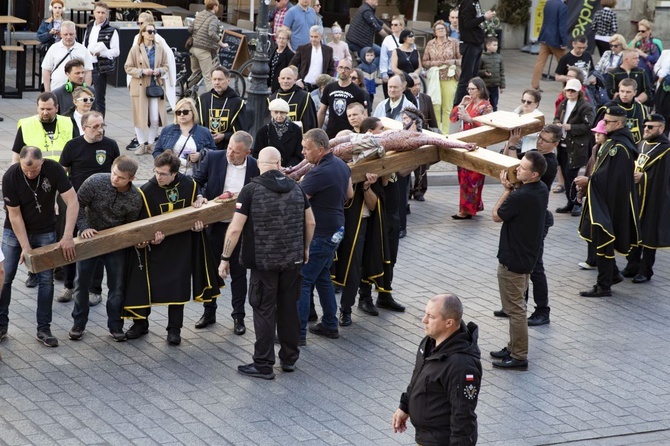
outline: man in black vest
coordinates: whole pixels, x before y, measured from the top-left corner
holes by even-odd
[[[358,54],[364,47],[372,47],[375,53],[375,57],[379,59],[381,47],[374,43],[374,34],[379,33],[383,38],[392,33],[391,30],[383,21],[376,17],[376,8],[379,2],[378,0],[365,0],[358,9],[352,20],[348,31],[346,35],[346,42],[351,50],[352,54]]]
[[[93,83],[96,93],[96,100],[93,106],[94,110],[101,112],[104,117],[106,110],[106,101],[105,101],[108,73],[114,71],[115,67],[116,59],[120,54],[119,37],[116,29],[109,24],[108,15],[108,6],[102,2],[96,2],[94,9],[94,20],[88,23],[84,39],[84,45],[90,53],[93,60]]]
[[[281,154],[275,147],[266,147],[260,152],[258,161],[261,175],[243,187],[239,195],[235,213],[227,231],[219,271],[220,276],[225,279],[230,273],[230,259],[241,237],[241,260],[243,265],[251,270],[250,279],[249,302],[252,307],[256,337],[252,364],[238,366],[238,371],[244,375],[265,379],[273,379],[275,375],[272,369],[275,362],[274,345],[275,325],[280,345],[279,355],[283,372],[293,372],[299,355],[298,349],[300,325],[297,304],[301,289],[301,269],[309,254],[309,248],[316,224],[308,199],[298,184],[280,172]]]

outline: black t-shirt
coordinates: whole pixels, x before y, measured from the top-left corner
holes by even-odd
[[[16,153],[20,153],[21,149],[26,145],[23,136],[21,127],[19,127],[16,135],[12,151]],[[57,120],[55,118],[54,121],[49,123],[41,123],[46,133],[45,138],[53,138],[56,128],[57,124]],[[38,147],[43,151],[45,147],[49,146],[45,140],[44,146]]]
[[[545,216],[548,203],[548,189],[542,181],[524,184],[520,188],[509,195],[505,201],[498,209],[498,215],[503,221],[500,237],[498,256],[499,261],[511,271],[520,274],[526,274],[532,271],[536,262],[540,245],[544,234]]]
[[[56,161],[45,159],[38,177],[32,180],[28,179],[22,171],[19,163],[10,166],[3,176],[2,189],[5,206],[20,207],[21,214],[28,234],[40,234],[54,231],[56,220],[54,209],[56,192],[64,193],[73,188],[63,168]],[[4,228],[12,229],[7,209]]]
[[[584,73],[586,78],[594,66],[591,54],[586,50],[580,57],[576,56],[569,52],[562,57],[559,61],[557,65],[555,73],[561,75],[566,75],[568,70],[568,66],[575,66],[581,69]]]
[[[356,102],[363,104],[365,106],[367,101],[366,94],[361,88],[351,83],[345,87],[341,87],[338,82],[332,82],[325,87],[321,98],[321,103],[327,106],[329,111],[326,132],[331,139],[335,137],[337,133],[343,130],[353,130],[353,128],[349,123],[346,114],[346,109],[349,104]]]
[[[85,140],[84,135],[71,140],[65,145],[60,158],[60,164],[69,169],[69,176],[73,186],[77,191],[85,180],[94,174],[99,173],[110,173],[113,161],[120,156],[120,152],[117,143],[112,139],[105,137],[99,142],[93,143],[89,143]]]
[[[558,168],[558,163],[557,158],[555,153],[549,153],[543,155],[547,163],[547,168],[544,175],[542,175],[541,180],[547,187],[548,191],[550,189],[557,174]]]

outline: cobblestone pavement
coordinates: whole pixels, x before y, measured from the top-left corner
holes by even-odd
[[[615,286],[612,298],[580,299],[578,291],[594,285],[595,271],[580,271],[576,264],[585,259],[586,247],[576,234],[577,218],[558,214],[546,240],[545,261],[550,289],[551,325],[530,328],[529,372],[493,371],[488,352],[502,347],[508,340],[508,322],[491,315],[500,305],[495,270],[500,226],[492,221],[489,213],[502,190],[498,182],[488,179],[484,191],[486,210],[471,221],[453,221],[449,216],[457,211],[458,188],[431,185],[423,203],[411,202],[407,238],[402,239],[393,295],[409,307],[404,315],[383,311],[379,317],[369,317],[354,308],[353,326],[342,329],[340,340],[328,340],[310,336],[293,375],[278,371],[275,381],[256,380],[237,374],[236,366],[250,361],[254,339],[249,307],[246,336],[233,335],[228,289],[223,291],[217,324],[201,331],[192,328],[202,311],[198,304],[186,306],[182,346],[168,346],[165,340],[166,310],[154,308],[149,335],[138,340],[115,344],[107,333],[104,304],[93,308],[83,341],[67,341],[73,303],[54,303],[53,333],[62,341],[57,349],[48,349],[35,340],[35,291],[24,288],[25,272],[21,267],[14,284],[8,337],[0,343],[0,445],[82,445],[86,444],[185,445],[413,445],[413,429],[395,436],[391,431],[391,416],[410,377],[415,351],[423,333],[420,322],[427,298],[439,292],[454,291],[465,303],[465,318],[479,324],[484,373],[478,408],[480,445],[670,445],[670,392],[667,381],[670,306],[666,300],[670,290],[667,253],[659,253],[653,281],[638,286],[628,281]],[[20,101],[2,100],[0,131],[3,166],[7,164],[17,118],[34,114],[34,95]],[[509,82],[501,107],[512,108],[525,88],[534,57],[507,51]],[[125,146],[132,134],[124,89],[111,89],[107,133]],[[542,108],[550,114],[558,86],[543,82],[546,98]],[[150,175],[150,157],[142,157],[142,180]],[[564,197],[551,193],[550,209],[563,205]],[[433,179],[451,175],[449,168],[429,172]],[[56,282],[56,296],[63,286]]]

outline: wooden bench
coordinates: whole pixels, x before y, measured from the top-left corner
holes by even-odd
[[[31,72],[29,73],[31,76],[31,83],[25,85],[24,91],[39,91],[39,88],[42,81],[41,57],[39,54],[38,49],[41,44],[40,40],[18,40],[17,43],[25,48],[26,51],[32,49],[32,53]]]
[[[3,45],[0,48],[0,93],[3,98],[22,99],[22,95],[25,88],[25,72],[26,68],[25,57],[25,52],[23,46]],[[6,82],[7,72],[6,74],[7,58],[7,54],[16,53],[16,58],[17,62],[16,67],[16,88],[7,87]]]

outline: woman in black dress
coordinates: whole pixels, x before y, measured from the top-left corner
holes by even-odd
[[[276,44],[272,50],[269,63],[270,69],[268,80],[268,86],[271,87],[271,91],[274,92],[278,90],[279,86],[278,78],[281,70],[289,66],[289,62],[294,57],[294,52],[288,46],[291,36],[291,30],[287,27],[282,26],[277,31],[275,36],[276,40]]]

